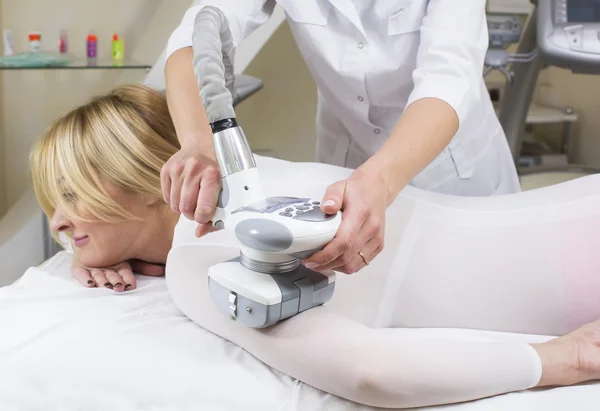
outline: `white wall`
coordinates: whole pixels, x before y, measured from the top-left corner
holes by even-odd
[[[125,41],[125,55],[144,63],[153,64],[159,55],[169,35],[189,5],[191,0],[105,0],[101,1],[83,0],[1,0],[2,9],[0,27],[13,30],[16,51],[24,51],[28,47],[27,32],[31,30],[41,31],[43,35],[43,48],[56,49],[60,29],[68,30],[70,52],[78,56],[85,56],[85,39],[91,29],[99,36],[99,57],[109,57],[111,52],[111,38],[114,31],[118,32]],[[70,109],[87,101],[91,96],[103,93],[118,84],[143,81],[146,73],[142,70],[33,70],[29,71],[1,71],[0,78],[4,85],[2,92],[3,107],[1,112],[0,137],[0,148],[5,147],[0,154],[0,179],[4,175],[0,189],[6,200],[6,209],[15,203],[30,185],[27,157],[32,143],[50,122]]]
[[[31,189],[28,189],[0,221],[0,260],[2,264],[0,271],[0,287],[11,284],[24,273],[27,268],[38,265],[43,261],[44,255],[43,229],[42,215],[39,211],[37,201]]]
[[[247,68],[245,73],[264,79],[264,89],[236,109],[239,122],[243,127],[253,150],[258,153],[269,151],[281,158],[293,161],[314,161],[316,138],[316,129],[315,125],[317,98],[316,86],[295,43],[288,24],[286,22],[281,25]]]

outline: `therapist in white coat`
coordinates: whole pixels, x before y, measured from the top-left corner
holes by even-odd
[[[212,135],[200,99],[192,65],[192,33],[195,16],[204,5],[219,7],[227,18],[236,46],[269,18],[277,4],[283,8],[297,44],[318,87],[317,144],[316,155],[318,161],[357,169],[350,178],[329,187],[321,205],[325,212],[343,211],[343,221],[335,239],[304,263],[315,270],[333,269],[347,273],[356,272],[369,263],[383,249],[385,209],[408,183],[426,190],[458,195],[487,196],[519,191],[517,173],[502,129],[496,116],[482,77],[483,62],[488,42],[484,0],[471,0],[466,3],[446,0],[206,0],[189,9],[168,42],[166,70],[167,98],[182,148],[164,167],[162,177],[164,198],[173,208],[199,223],[198,237],[211,230],[209,222],[215,207],[220,180],[212,148]]]

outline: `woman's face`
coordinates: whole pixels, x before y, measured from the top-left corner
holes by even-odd
[[[77,202],[73,197],[71,201],[76,201],[77,218],[68,219],[61,208],[57,209],[51,219],[51,230],[57,233],[61,232],[69,235],[72,239],[73,248],[78,255],[80,264],[89,267],[108,267],[136,257],[139,247],[144,245],[142,240],[147,236],[148,221],[151,217],[150,208],[139,195],[133,194],[111,184],[103,184],[108,194],[113,199],[121,206],[134,215],[141,218],[140,220],[120,221],[115,223],[107,222],[94,222],[84,221],[86,216],[85,207]]]

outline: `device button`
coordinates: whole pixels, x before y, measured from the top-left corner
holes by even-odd
[[[297,210],[300,210],[305,211],[310,209],[310,207],[304,206],[301,206],[297,207]]]
[[[286,212],[290,212],[294,211],[294,209],[290,207],[289,207],[285,209]]]
[[[312,204],[315,205],[320,205],[320,201],[313,201]],[[600,37],[600,32],[599,35]]]
[[[569,26],[564,28],[567,38],[569,46],[572,50],[583,50],[583,25],[577,25],[575,26]]]
[[[291,213],[287,212],[281,212],[280,215],[287,217],[291,217],[292,215]]]

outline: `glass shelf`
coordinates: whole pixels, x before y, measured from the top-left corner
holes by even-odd
[[[79,58],[68,55],[64,55],[48,53],[25,53],[16,55],[0,58],[0,70],[16,70],[79,69],[142,69],[147,72],[151,70],[152,65],[143,64],[131,59],[126,58],[121,61],[115,61],[111,58],[95,58],[91,59],[85,58]]]

